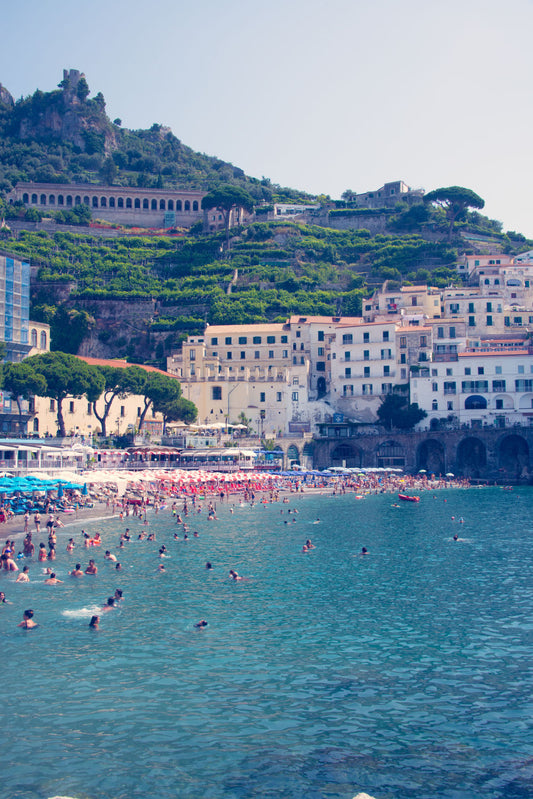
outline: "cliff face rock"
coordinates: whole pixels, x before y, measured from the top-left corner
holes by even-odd
[[[14,105],[14,101],[12,96],[8,90],[0,83],[0,106],[4,106],[10,109],[12,109]]]
[[[84,152],[91,153],[95,152],[108,153],[117,147],[116,132],[107,117],[105,110],[105,101],[103,95],[99,92],[94,99],[88,99],[89,89],[84,74],[76,70],[63,70],[63,79],[59,85],[59,90],[47,93],[37,91],[30,97],[15,105],[13,122],[14,132],[21,140],[49,141],[50,139],[70,143]]]

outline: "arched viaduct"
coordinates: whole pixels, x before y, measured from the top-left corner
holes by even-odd
[[[320,437],[313,441],[313,468],[322,469],[330,466],[365,467],[398,467],[413,474],[423,469],[438,476],[449,473],[474,479],[493,480],[504,482],[533,482],[533,428],[517,426],[505,429],[492,428],[413,432],[408,433],[392,432],[353,435],[341,438]]]

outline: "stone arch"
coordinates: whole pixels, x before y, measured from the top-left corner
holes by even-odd
[[[149,210],[149,200],[146,198],[144,198],[142,202],[142,206],[143,210]],[[137,208],[137,205],[136,206]]]
[[[421,442],[417,448],[416,458],[417,470],[424,469],[429,473],[433,473],[436,475],[444,475],[446,467],[445,458],[445,450],[443,444],[438,440],[429,438]]]
[[[487,457],[486,448],[483,442],[479,439],[475,437],[468,437],[460,441],[457,450],[457,459],[456,472],[461,475],[476,478],[480,477],[487,464]]]
[[[49,205],[55,205],[55,199],[56,199],[54,194],[50,194],[52,195],[49,195]]]
[[[325,395],[327,391],[327,388],[326,381],[325,377],[322,376],[317,379],[317,392],[318,398],[319,398]]]
[[[107,198],[104,196],[103,195],[100,199],[100,207],[102,208],[106,208],[107,206]]]
[[[127,209],[131,209],[132,207],[132,199],[131,197],[127,197],[126,200],[126,207]]]
[[[300,458],[300,454],[298,449],[295,444],[290,444],[287,449],[287,458],[289,462],[293,460],[299,462]]]
[[[151,210],[157,210],[157,201],[156,199],[152,199],[151,202]]]
[[[165,210],[166,207],[166,203],[164,199],[160,199],[159,205],[159,209],[161,210]]]
[[[119,197],[117,200],[117,207],[119,208],[123,208],[124,206],[124,199],[123,197]]]
[[[305,443],[303,447],[302,454],[307,457],[313,457],[315,448],[315,444],[313,441],[309,441]]]
[[[73,200],[72,195],[67,195],[66,198],[66,206],[68,207],[72,207],[73,203]]]
[[[176,211],[182,212],[182,202],[181,200],[177,200],[176,203]]]
[[[92,207],[94,208],[98,208],[98,198],[95,196],[93,196],[92,199]]]
[[[88,196],[84,196],[83,199],[83,203],[88,206],[90,205],[90,200]]]
[[[40,197],[40,204],[42,205],[46,205],[46,196],[45,194],[41,194]]]
[[[74,199],[74,203],[76,207],[77,206],[81,205],[81,196],[77,195],[76,195]]]
[[[494,409],[503,409],[510,410],[514,409],[514,402],[512,396],[505,394],[498,394],[493,397],[493,405]]]
[[[23,203],[28,204],[29,202],[29,195],[28,193],[24,193],[22,199]]]
[[[31,346],[33,347],[37,347],[38,338],[37,331],[37,330],[33,328],[31,329],[30,338]]]
[[[40,348],[44,350],[47,348],[47,334],[45,331],[41,331],[40,338]]]
[[[362,466],[362,450],[355,446],[347,443],[341,443],[332,450],[330,456],[330,466],[342,466],[344,465],[349,468],[358,468]]]
[[[529,471],[530,455],[528,443],[525,438],[520,435],[515,434],[511,434],[503,437],[500,441],[498,447],[498,463],[500,471],[505,472],[507,476],[519,479],[524,473]]]
[[[405,467],[405,451],[403,446],[399,443],[393,440],[387,440],[380,443],[376,449],[377,466],[382,468],[387,467]]]
[[[59,194],[57,198],[57,202],[58,206],[63,206],[64,204],[64,196],[61,194]]]
[[[193,201],[193,206],[192,210],[195,212],[197,212],[199,210],[198,205],[198,201],[194,200],[196,201]]]
[[[38,417],[35,417],[33,420],[33,432],[38,433],[39,431],[39,421]]]
[[[36,193],[33,193],[31,196],[31,203],[33,204],[37,204],[38,199]]]
[[[168,200],[167,208],[169,211],[173,211],[174,209],[174,201],[171,199]]]
[[[111,208],[115,208],[115,199],[112,195],[110,198],[109,196],[109,207]]]
[[[519,409],[529,409],[533,408],[533,393],[528,393],[521,396],[519,402]]]
[[[465,410],[482,410],[487,408],[487,402],[486,398],[480,395],[472,395],[467,397],[465,401]]]
[[[185,212],[189,212],[190,210],[190,201],[188,200],[186,200],[184,204],[184,210]]]

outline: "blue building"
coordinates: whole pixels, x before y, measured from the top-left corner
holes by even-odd
[[[8,362],[19,362],[30,353],[31,346],[29,335],[30,272],[30,264],[23,261],[15,255],[0,250],[0,340],[4,342],[6,351],[4,360]]]

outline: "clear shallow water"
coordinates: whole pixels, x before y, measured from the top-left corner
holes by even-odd
[[[149,516],[149,529],[157,533],[157,543],[133,541],[118,552],[119,531],[129,525],[135,538],[141,528],[139,520],[96,522],[104,543],[102,548],[65,553],[66,538],[73,534],[79,543],[81,526],[62,531],[54,568],[65,585],[43,586],[40,564],[30,564],[32,583],[14,585],[2,574],[0,584],[13,604],[1,608],[4,767],[0,781],[1,799],[41,799],[59,794],[86,799],[246,799],[252,797],[295,799],[350,798],[362,790],[379,799],[471,799],[477,797],[520,799],[533,796],[532,663],[533,623],[531,490],[484,489],[423,494],[421,503],[392,508],[393,496],[300,497],[286,504],[218,509],[219,522],[190,514],[190,541],[173,541],[176,526],[169,511]],[[89,616],[117,587],[124,588],[125,600],[120,610],[103,614],[99,632],[88,630]],[[78,559],[84,567],[94,555],[100,574],[76,580],[64,576]],[[25,607],[33,607],[40,626],[35,632],[15,629]],[[125,568],[119,575],[102,557],[107,547],[116,553]],[[159,544],[167,545],[166,574],[157,573]],[[227,579],[230,567],[251,579],[236,583]],[[288,508],[298,508],[297,523],[284,524]],[[300,546],[310,536],[317,549],[302,555]],[[205,631],[192,628],[201,617],[210,623]],[[364,544],[371,554],[357,556]],[[453,542],[454,531],[465,541]]]

